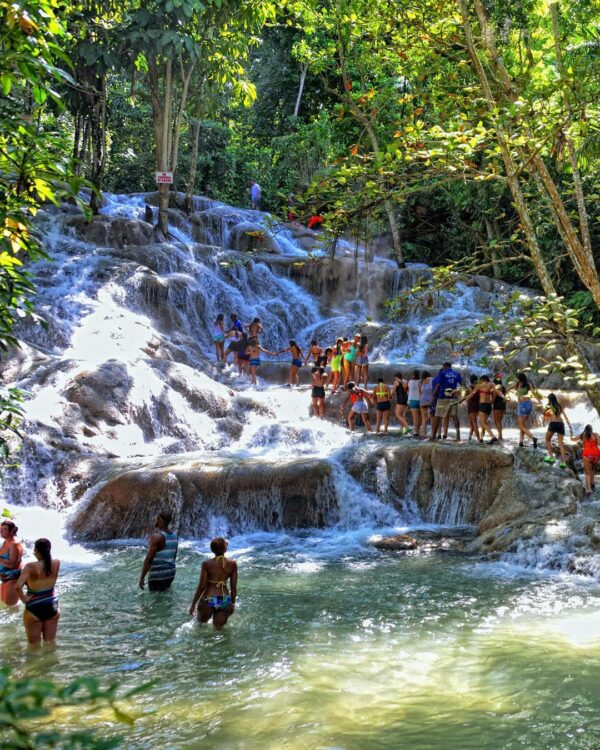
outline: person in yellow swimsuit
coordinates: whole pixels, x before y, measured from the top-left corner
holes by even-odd
[[[236,561],[225,558],[225,553],[229,544],[221,537],[212,539],[210,546],[215,558],[202,562],[199,582],[189,611],[192,617],[198,604],[197,617],[200,623],[207,623],[212,617],[213,625],[216,630],[221,630],[234,612],[237,595],[237,580],[238,574]]]

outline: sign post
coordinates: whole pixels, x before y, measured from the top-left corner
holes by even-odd
[[[162,171],[164,172],[155,172],[155,180],[157,184],[173,184],[173,172]]]

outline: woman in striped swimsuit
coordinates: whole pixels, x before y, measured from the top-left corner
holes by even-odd
[[[48,647],[54,647],[60,614],[58,599],[55,593],[55,586],[60,567],[60,560],[52,559],[51,552],[51,544],[48,539],[40,538],[35,542],[34,551],[36,561],[25,565],[20,575],[16,586],[18,597],[25,605],[24,624],[30,649],[39,649],[42,639]],[[27,594],[22,590],[26,584]]]

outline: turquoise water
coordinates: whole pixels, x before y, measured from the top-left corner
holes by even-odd
[[[57,656],[27,660],[20,616],[0,612],[2,658],[20,674],[44,674],[62,680],[88,673],[106,683],[117,678],[125,690],[151,680],[150,689],[122,706],[137,718],[133,728],[115,722],[109,710],[89,716],[71,709],[58,712],[53,721],[62,726],[96,726],[101,734],[122,736],[125,748],[342,748],[346,750],[401,748],[598,748],[600,744],[600,590],[576,579],[534,578],[499,564],[482,563],[447,553],[403,555],[376,552],[360,537],[323,532],[303,535],[256,535],[232,540],[230,551],[240,564],[240,608],[222,633],[192,624],[187,613],[206,548],[199,544],[182,548],[175,588],[161,595],[137,590],[143,548],[136,544],[94,548],[101,557],[92,564],[65,564],[61,582],[62,615]]]

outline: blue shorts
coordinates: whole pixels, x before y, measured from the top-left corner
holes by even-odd
[[[408,403],[408,407],[411,409],[419,409],[420,407],[420,401],[418,400],[409,400]]]
[[[367,366],[368,364],[368,357],[358,356],[355,364],[358,366]]]
[[[533,405],[531,400],[527,398],[527,400],[519,402],[517,406],[517,416],[521,416],[525,417],[530,416],[533,412]]]
[[[261,364],[261,359],[259,358],[251,358],[249,362],[250,366],[257,367]]]
[[[292,359],[292,364],[291,362],[292,367],[296,366],[294,367],[300,368],[302,365],[302,361],[299,359]]]

